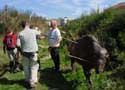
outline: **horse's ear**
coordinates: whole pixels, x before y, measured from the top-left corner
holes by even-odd
[[[72,42],[69,41],[67,45],[68,51],[71,53],[73,53],[74,50],[76,45]]]

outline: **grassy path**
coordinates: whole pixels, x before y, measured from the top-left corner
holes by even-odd
[[[77,65],[77,69],[75,73],[72,73],[70,69],[70,61],[67,55],[65,54],[67,53],[65,48],[67,47],[62,47],[61,50],[60,54],[61,56],[61,69],[60,73],[57,73],[53,72],[53,62],[51,59],[49,53],[48,55],[47,47],[43,47],[43,45],[40,49],[39,53],[39,57],[40,61],[41,69],[38,74],[39,80],[36,90],[88,90],[83,72],[81,66]],[[120,69],[118,70],[110,71],[102,73],[103,74],[97,75],[95,74],[94,70],[92,70],[92,74],[91,78],[93,82],[93,85],[92,90],[125,90],[124,83],[125,85],[125,69]],[[24,76],[23,71],[22,71],[12,74],[9,73],[7,66],[3,67],[5,68],[0,68],[0,90],[26,90],[24,83]],[[7,55],[3,54],[2,49],[0,49],[0,67],[4,64],[8,64]]]

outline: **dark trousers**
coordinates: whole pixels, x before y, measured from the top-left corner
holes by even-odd
[[[60,67],[60,60],[59,56],[60,58],[59,53],[59,47],[50,47],[50,51],[51,57],[52,58],[54,62],[56,72],[57,71],[59,71]]]

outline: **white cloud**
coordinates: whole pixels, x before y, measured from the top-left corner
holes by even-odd
[[[82,8],[78,8],[71,14],[74,16],[79,16],[83,13],[83,9]]]
[[[105,1],[107,0],[90,0],[89,3],[91,8],[96,9],[100,7],[101,7],[101,5],[105,4]]]
[[[41,0],[36,0],[39,5],[44,6],[52,7],[53,8],[58,9],[58,8],[70,10],[74,8],[76,6],[71,5],[73,4],[68,3],[67,4],[65,0],[52,0],[54,1],[50,0],[45,0],[47,1]],[[43,2],[44,2],[44,3],[43,4]]]
[[[33,12],[39,16],[46,17],[47,17],[49,16],[44,13],[40,12],[35,11],[37,12]]]
[[[65,16],[67,16],[65,15],[70,16],[70,15],[76,17],[77,15],[77,17],[81,15],[82,14],[86,14],[90,13],[90,12],[92,9],[97,10],[98,8],[102,11],[106,8],[115,4],[119,2],[124,2],[125,0],[0,0],[1,4],[0,2],[0,7],[1,7],[7,4],[11,6],[15,6],[13,7],[20,9],[26,9],[24,10],[30,9],[34,12],[36,12],[36,14],[44,16],[49,16],[49,15],[51,16],[54,12],[53,17]]]
[[[57,4],[63,3],[64,0],[37,0],[35,1],[42,5],[46,5]]]
[[[74,6],[69,3],[67,3],[63,0],[52,0],[54,1],[50,0],[36,0],[36,2],[41,6],[43,6],[48,7],[46,6],[51,7],[56,9],[60,8],[65,9],[72,9],[73,7]]]
[[[102,11],[110,5],[107,4],[107,0],[89,0],[88,3],[90,11],[91,13],[91,10],[95,10],[100,9],[98,10]]]
[[[80,2],[84,0],[72,0],[73,3],[77,5],[80,5],[82,3]]]
[[[35,13],[36,15],[44,17],[48,17],[45,13],[41,12],[41,10],[39,8],[35,7],[29,7],[29,10],[31,10],[33,16]]]
[[[56,6],[61,7],[64,9],[69,9],[70,10],[74,8],[74,6],[70,4],[66,3],[61,3]]]

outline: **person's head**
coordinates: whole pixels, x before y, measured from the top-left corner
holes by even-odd
[[[32,25],[30,25],[30,27],[32,30],[34,26]]]
[[[51,20],[51,26],[53,29],[57,27],[57,21],[55,20]]]
[[[27,26],[29,26],[29,25],[27,21],[22,21],[21,25],[23,29],[24,28]]]

